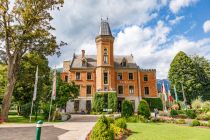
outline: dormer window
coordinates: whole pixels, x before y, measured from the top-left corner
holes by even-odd
[[[87,64],[85,60],[82,60],[82,67],[88,66],[87,65]]]
[[[106,47],[104,50],[104,64],[107,64],[108,62],[108,51]]]
[[[121,66],[124,67],[126,67],[126,59],[124,57],[121,63]]]

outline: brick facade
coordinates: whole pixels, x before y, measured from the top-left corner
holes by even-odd
[[[70,112],[82,112],[80,111],[89,112],[90,110],[92,97],[95,92],[115,91],[118,97],[118,105],[120,109],[122,101],[126,99],[134,102],[135,106],[135,111],[137,111],[137,107],[139,102],[142,98],[146,98],[150,97],[154,98],[158,97],[156,83],[156,70],[152,69],[140,69],[138,65],[133,61],[133,55],[121,56],[115,56],[113,42],[114,44],[114,38],[109,27],[108,22],[102,21],[101,25],[100,34],[96,38],[96,44],[97,52],[96,56],[90,55],[86,55],[83,49],[81,55],[74,55],[71,61],[64,61],[63,67],[63,71],[61,75],[62,80],[69,82],[73,82],[80,87],[80,94],[78,98],[74,101],[69,101],[67,104],[67,111]]]

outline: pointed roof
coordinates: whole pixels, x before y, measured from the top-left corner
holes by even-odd
[[[101,23],[99,33],[99,35],[108,35],[112,36],[111,30],[108,22],[108,19],[106,20],[101,19]]]

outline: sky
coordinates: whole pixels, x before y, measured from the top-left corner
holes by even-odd
[[[63,41],[68,43],[68,45],[62,48],[60,57],[54,56],[49,56],[49,65],[52,67],[62,67],[63,61],[72,59],[73,53],[80,54],[82,49],[86,50],[86,54],[96,54],[96,50],[95,37],[98,35],[101,18],[108,19],[112,32],[115,38],[114,45],[114,55],[133,55],[136,62],[141,68],[148,69],[156,69],[158,79],[163,79],[167,78],[170,64],[174,57],[179,51],[183,51],[188,55],[196,55],[203,56],[210,61],[210,0],[128,0],[66,0],[60,11],[52,11],[53,18],[52,25],[57,29],[52,33],[57,36],[57,41]]]

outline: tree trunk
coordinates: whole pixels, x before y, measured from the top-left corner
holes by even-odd
[[[3,99],[2,104],[2,111],[1,116],[5,122],[6,121],[8,120],[8,115],[11,103],[12,95],[14,88],[16,80],[16,65],[12,63],[10,63],[8,64],[7,77],[7,81],[8,81],[7,85]]]

